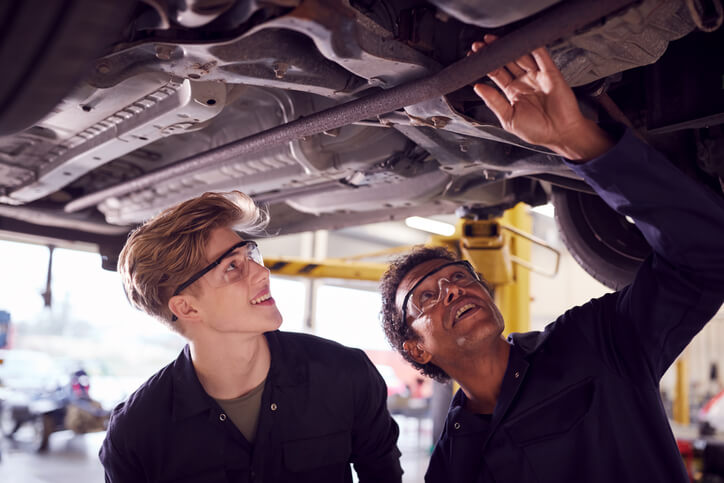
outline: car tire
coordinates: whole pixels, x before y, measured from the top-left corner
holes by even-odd
[[[117,39],[135,5],[135,1],[125,0],[102,1],[94,0],[66,0],[62,1],[32,0],[4,0],[0,5],[0,65],[4,66],[0,90],[0,136],[10,134],[28,128],[47,114],[69,93],[88,71],[94,58],[102,52],[109,44]]]
[[[54,420],[52,414],[43,414],[31,416],[24,416],[19,419],[13,415],[11,409],[5,408],[2,415],[2,420],[0,425],[4,437],[9,439],[16,448],[34,452],[43,452],[48,450],[50,434],[54,431],[55,427]]]
[[[43,414],[40,418],[41,424],[40,422],[39,429],[40,429],[39,438],[37,442],[36,451],[39,452],[46,452],[49,448],[49,439],[50,435],[54,432],[55,428],[55,423],[52,414]]]
[[[551,200],[555,208],[555,219],[564,243],[573,257],[586,272],[610,289],[618,290],[631,283],[640,264],[651,252],[650,246],[636,226],[611,208],[598,196],[576,191],[555,188]]]

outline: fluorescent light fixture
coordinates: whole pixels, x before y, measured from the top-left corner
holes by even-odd
[[[550,203],[546,203],[548,204],[538,206],[531,208],[531,211],[551,218],[554,218],[554,206]]]
[[[432,219],[414,216],[406,218],[405,223],[408,227],[420,230],[439,235],[450,236],[455,233],[455,227],[451,224]]]

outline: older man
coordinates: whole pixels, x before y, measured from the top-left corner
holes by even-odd
[[[451,405],[444,430],[436,446],[426,476],[426,482],[684,482],[688,480],[659,396],[658,383],[663,374],[693,337],[717,311],[724,298],[724,200],[704,186],[699,186],[629,131],[604,130],[582,116],[572,92],[545,50],[539,49],[488,75],[503,92],[479,83],[475,89],[498,118],[505,129],[531,143],[544,146],[566,158],[569,166],[586,180],[611,207],[632,219],[654,249],[630,286],[569,310],[542,331],[502,337],[504,322],[490,292],[472,268],[443,249],[421,248],[396,260],[383,279],[383,316],[386,333],[393,346],[421,372],[441,380],[453,377],[461,386]]]

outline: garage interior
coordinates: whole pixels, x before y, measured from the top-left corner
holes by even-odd
[[[100,255],[91,247],[54,241],[51,271],[48,276],[49,240],[1,233],[4,265],[13,276],[0,280],[4,311],[9,322],[4,325],[5,349],[36,351],[49,355],[65,367],[82,367],[88,374],[91,397],[109,410],[158,369],[174,358],[185,342],[153,319],[131,308],[125,299],[117,273],[101,269]],[[266,239],[259,242],[269,266],[282,260],[307,260],[304,265],[292,269],[299,274],[272,275],[272,292],[284,318],[281,330],[310,333],[365,350],[383,375],[388,386],[388,405],[400,427],[400,445],[405,482],[422,481],[434,440],[453,390],[452,385],[442,385],[420,375],[389,347],[378,320],[380,305],[377,282],[353,279],[359,276],[358,255],[378,254],[368,266],[373,268],[387,257],[378,253],[430,242],[437,235],[408,225],[419,226],[420,219],[407,224],[396,222],[375,224],[332,231],[318,231]],[[719,368],[724,366],[724,311],[720,311],[694,340],[661,380],[661,394],[675,434],[691,453],[684,456],[694,468],[702,455],[694,456],[696,441],[724,437],[721,409],[702,410],[722,399],[723,381]],[[541,330],[565,310],[611,291],[580,268],[561,241],[550,204],[534,209],[521,205],[516,209],[533,236],[548,246],[542,246],[517,238],[518,250],[528,250],[535,272],[523,267],[515,268],[516,278],[529,277],[528,323],[517,313],[515,331]],[[67,429],[52,433],[47,450],[37,451],[37,434],[28,434],[16,440],[3,438],[0,468],[3,475],[18,483],[57,482],[103,479],[103,470],[96,456],[105,432],[99,430],[79,435]],[[354,258],[348,269],[353,278],[310,278],[303,268],[313,262],[323,271],[326,260],[334,271]],[[423,219],[423,227],[450,233],[458,220],[452,215]],[[551,248],[561,253],[559,263]]]
[[[603,126],[618,126],[663,153],[683,174],[719,200],[724,197],[724,34],[722,0],[258,0],[8,0],[0,9],[0,61],[9,67],[0,77],[0,482],[32,483],[104,480],[104,470],[98,457],[112,409],[182,350],[187,341],[127,303],[116,267],[120,250],[131,230],[167,207],[210,191],[243,190],[271,216],[266,233],[255,237],[271,276],[271,292],[284,319],[280,330],[316,335],[365,352],[387,385],[387,408],[399,426],[403,483],[422,482],[458,383],[440,384],[414,370],[387,342],[381,323],[380,277],[395,256],[419,245],[449,248],[484,277],[505,320],[505,334],[542,331],[567,310],[627,286],[652,250],[633,219],[609,208],[595,188],[551,150],[510,133],[472,87],[492,71],[543,45],[573,91],[583,116]],[[660,379],[659,394],[689,482],[724,483],[724,312],[721,308]],[[470,45],[490,32],[500,38],[474,53]]]

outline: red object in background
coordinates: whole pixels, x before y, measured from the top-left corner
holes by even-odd
[[[702,415],[707,415],[713,406],[719,402],[720,401],[724,402],[724,391],[721,391],[721,392],[712,398],[702,407],[701,412]]]
[[[388,350],[365,350],[365,352],[376,367],[380,365],[392,367],[396,376],[402,382],[405,392],[409,389],[411,397],[418,398],[429,398],[432,394],[432,380],[423,376],[396,351]],[[390,391],[389,382],[388,384],[388,394]],[[422,385],[418,382],[422,378]]]
[[[375,364],[376,368],[384,380],[387,387],[387,393],[388,397],[394,395],[406,396],[408,391],[407,387],[399,378],[392,367],[388,365]]]
[[[74,398],[79,399],[90,399],[89,392],[90,387],[89,382],[89,378],[87,374],[84,370],[78,370],[72,374],[70,383],[72,394]]]
[[[700,410],[698,414],[698,419],[703,426],[707,429],[707,433],[712,435],[718,432],[724,432],[724,391],[720,391],[720,392],[706,402],[706,403]]]
[[[685,466],[689,480],[693,482],[694,460],[694,449],[693,444],[690,440],[677,439],[676,441],[680,453],[684,461]]]

